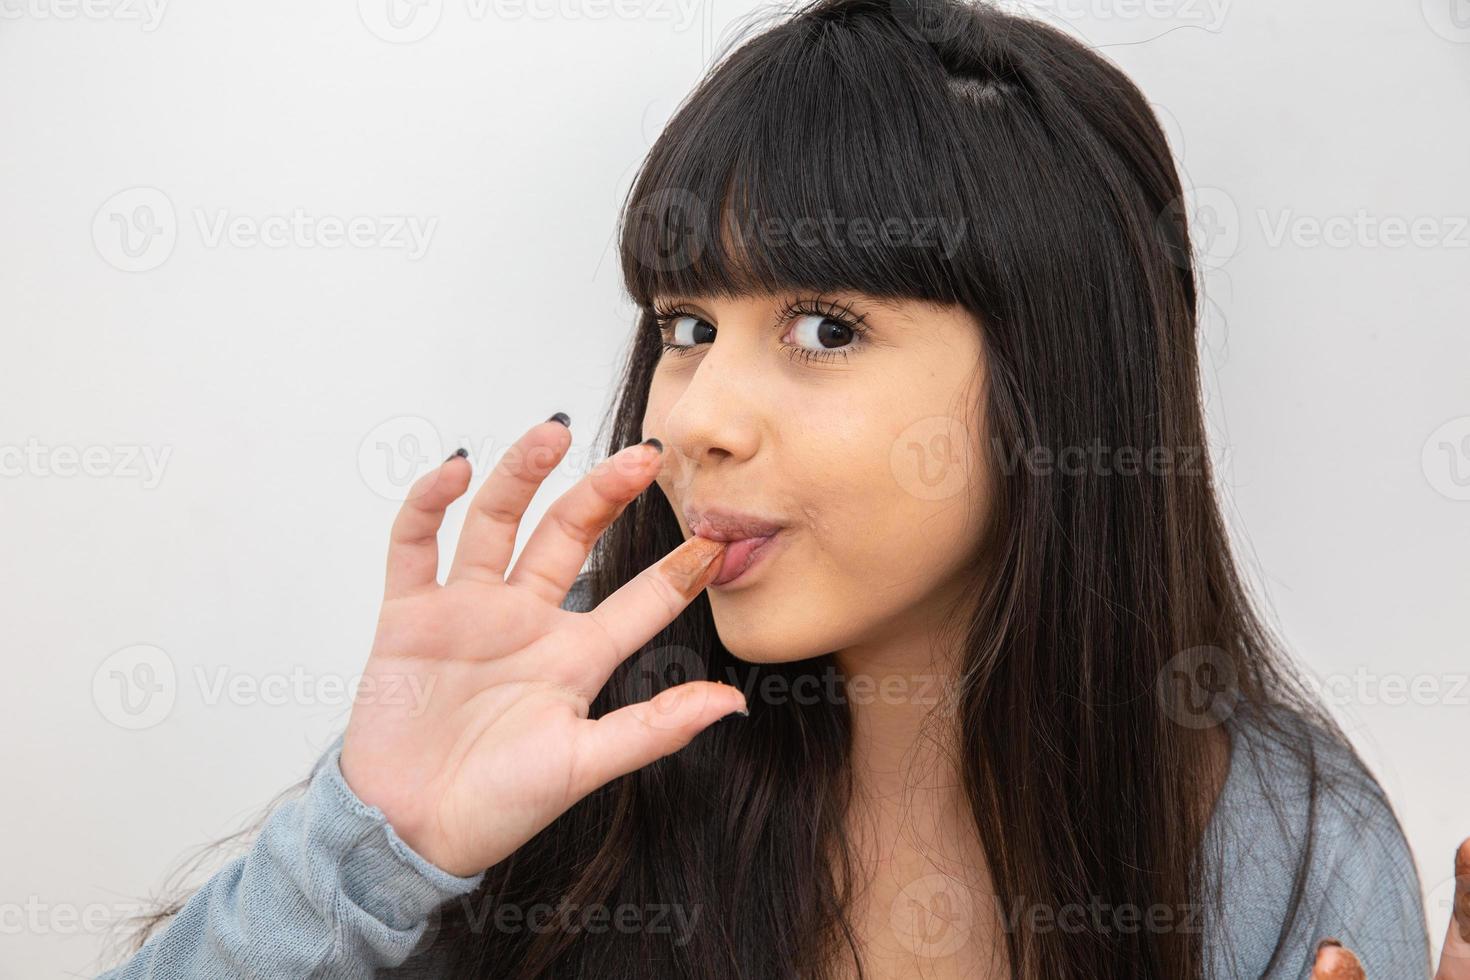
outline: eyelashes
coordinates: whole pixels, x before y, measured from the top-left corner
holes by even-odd
[[[864,315],[856,313],[849,305],[819,300],[800,300],[788,304],[779,311],[777,321],[782,337],[791,322],[803,317],[819,317],[818,327],[830,322],[851,336],[852,342],[842,347],[817,350],[791,343],[782,343],[782,352],[795,362],[804,363],[819,360],[844,360],[865,344],[868,330]],[[661,345],[664,351],[675,356],[682,356],[710,341],[696,341],[692,343],[674,343],[670,338],[678,321],[686,317],[708,325],[705,318],[677,304],[667,305],[654,303],[650,311],[659,332]]]

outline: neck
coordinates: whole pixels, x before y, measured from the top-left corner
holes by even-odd
[[[847,819],[848,854],[856,863],[857,891],[847,911],[859,938],[861,957],[869,975],[880,978],[913,976],[958,977],[1002,976],[1005,960],[992,924],[991,885],[969,802],[961,788],[954,692],[960,669],[959,645],[946,646],[937,625],[919,626],[912,622],[881,637],[840,651],[834,657],[845,678],[852,721],[851,761],[855,793]],[[939,625],[941,619],[914,620]]]
[[[833,655],[843,675],[852,723],[852,764],[856,812],[853,817],[876,828],[880,853],[888,853],[895,844],[890,835],[899,827],[919,845],[971,840],[973,821],[960,784],[955,693],[961,666],[960,645],[942,636],[953,595],[935,593],[928,601],[905,612],[902,622],[896,622]]]

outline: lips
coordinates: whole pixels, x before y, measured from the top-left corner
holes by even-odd
[[[714,586],[724,585],[740,577],[769,549],[769,545],[777,535],[774,534],[757,538],[744,538],[733,541],[726,547],[720,571],[710,584]]]
[[[686,513],[686,520],[693,534],[713,540],[724,541],[735,541],[745,538],[767,537],[780,531],[783,525],[773,520],[747,513],[721,509],[691,510]]]
[[[716,586],[723,585],[739,578],[770,550],[770,544],[786,526],[777,521],[755,514],[722,508],[690,509],[686,513],[686,520],[694,535],[709,539],[728,542],[720,570],[710,584]]]

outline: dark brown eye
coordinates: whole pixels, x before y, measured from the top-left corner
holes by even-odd
[[[854,330],[849,326],[829,316],[818,314],[807,314],[797,317],[791,329],[791,333],[796,344],[808,350],[828,350],[848,345],[856,336]]]
[[[688,315],[678,315],[669,317],[663,329],[667,334],[664,344],[665,348],[673,350],[684,349],[713,341],[716,332],[715,327],[699,317]]]

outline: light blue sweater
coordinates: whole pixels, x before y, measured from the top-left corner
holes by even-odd
[[[435,867],[404,844],[377,810],[355,797],[339,769],[340,737],[319,762],[305,794],[273,811],[248,853],[226,865],[192,896],[168,926],[127,962],[102,976],[108,980],[210,980],[245,977],[365,978],[404,961],[421,939],[434,908],[477,887],[483,876],[460,878]],[[1203,927],[1214,980],[1266,977],[1307,980],[1317,940],[1334,936],[1358,953],[1370,980],[1421,980],[1430,974],[1429,948],[1417,874],[1403,835],[1378,786],[1332,746],[1322,742],[1322,764],[1345,779],[1347,793],[1319,797],[1314,821],[1318,837],[1304,890],[1304,905],[1283,957],[1266,969],[1281,929],[1307,822],[1307,782],[1296,762],[1248,725],[1232,725],[1232,763],[1207,833],[1206,854],[1223,879],[1223,905],[1217,928],[1212,917],[1170,912],[1164,921],[1185,929]],[[586,608],[585,575],[568,595],[564,608]],[[1268,785],[1285,798],[1277,813],[1265,800]]]

